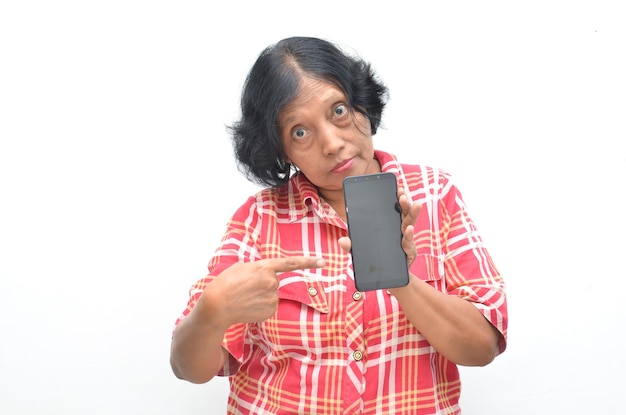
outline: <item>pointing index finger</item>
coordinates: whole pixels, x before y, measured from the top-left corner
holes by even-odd
[[[276,272],[284,272],[324,267],[325,263],[324,260],[320,258],[314,257],[292,256],[294,257],[288,257],[267,259],[266,262],[271,269]]]

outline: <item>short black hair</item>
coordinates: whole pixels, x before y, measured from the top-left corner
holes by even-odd
[[[281,110],[295,99],[299,91],[300,79],[304,75],[332,83],[342,90],[346,97],[351,110],[357,111],[367,117],[370,122],[372,135],[376,134],[388,96],[388,89],[376,76],[370,64],[362,59],[345,53],[336,45],[326,40],[310,37],[289,37],[269,46],[263,50],[249,72],[243,87],[241,99],[241,118],[229,127],[232,135],[235,154],[239,168],[249,180],[261,185],[280,186],[289,180],[292,167],[287,161],[280,136],[278,117]]]

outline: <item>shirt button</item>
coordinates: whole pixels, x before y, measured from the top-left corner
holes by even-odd
[[[363,356],[363,353],[360,351],[356,351],[354,352],[353,353],[353,357],[355,361],[359,361],[362,360]]]
[[[363,296],[361,292],[357,291],[358,292],[354,292],[352,297],[354,301],[358,301],[362,299]]]
[[[316,288],[311,286],[311,287],[308,288],[308,292],[310,296],[315,296],[319,293],[318,292]]]

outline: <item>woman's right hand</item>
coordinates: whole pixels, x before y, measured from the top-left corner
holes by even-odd
[[[249,323],[263,321],[274,315],[278,306],[278,292],[279,280],[277,273],[323,267],[324,263],[323,259],[311,257],[286,257],[284,258],[266,259],[248,263],[236,263],[225,270],[209,284],[188,316],[181,321],[175,330],[172,340],[170,359],[172,368],[176,376],[194,383],[205,383],[215,376],[229,358],[228,353],[222,346],[223,336],[230,326],[237,323]]]
[[[246,263],[236,263],[225,270],[211,282],[198,301],[203,303],[201,308],[207,313],[207,317],[215,322],[215,317],[225,329],[234,323],[250,323],[263,321],[274,315],[278,306],[278,290],[279,282],[278,273],[324,267],[324,259],[312,257],[284,257],[280,258],[265,259]]]

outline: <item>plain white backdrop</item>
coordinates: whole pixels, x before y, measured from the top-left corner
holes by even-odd
[[[174,322],[186,304],[188,286],[204,275],[208,261],[233,210],[257,189],[237,171],[225,126],[237,118],[240,89],[250,65],[265,46],[289,35],[312,35],[343,43],[371,62],[392,93],[381,131],[374,137],[376,147],[396,153],[402,161],[438,165],[453,174],[509,290],[510,333],[508,350],[485,368],[462,368],[464,414],[622,414],[626,366],[624,279],[626,157],[622,145],[626,137],[626,15],[619,1],[475,1],[471,2],[289,1],[61,1],[51,2],[23,0],[0,4],[0,371],[0,414],[224,414],[227,384],[222,378],[199,386],[175,379],[169,366],[170,337]]]

